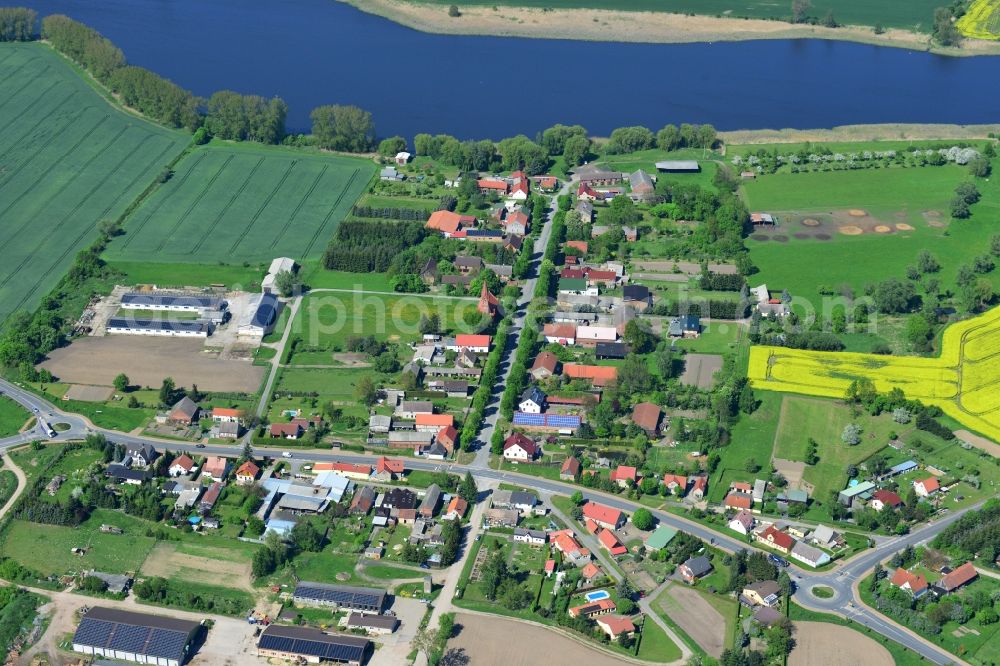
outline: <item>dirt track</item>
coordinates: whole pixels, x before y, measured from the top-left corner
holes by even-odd
[[[200,389],[209,391],[255,393],[260,387],[264,368],[245,361],[220,359],[216,352],[206,352],[203,341],[156,337],[116,335],[105,337],[89,337],[78,339],[66,347],[54,350],[41,365],[62,381],[73,384],[111,386],[116,375],[123,371],[134,385],[158,388],[165,377],[172,377],[178,386],[197,384]]]
[[[725,620],[720,613],[696,592],[680,583],[672,583],[657,602],[680,627],[711,656],[720,657],[725,647]]]
[[[498,663],[507,666],[533,666],[543,662],[548,666],[578,666],[583,663],[589,666],[619,666],[622,661],[544,628],[504,619],[499,617],[486,617],[458,612],[454,623],[462,628],[457,636],[448,642],[448,650],[463,651],[470,666],[491,666]]]
[[[723,359],[720,355],[690,353],[685,356],[685,369],[680,378],[681,383],[685,385],[693,385],[703,389],[712,387],[714,374],[722,368]]]
[[[1000,445],[984,437],[974,434],[967,430],[958,430],[954,432],[955,436],[971,445],[984,451],[995,457],[1000,458]]]
[[[788,666],[812,666],[819,663],[825,666],[893,666],[894,660],[888,650],[876,641],[855,630],[830,623],[818,622],[794,622],[796,646],[788,658]]]

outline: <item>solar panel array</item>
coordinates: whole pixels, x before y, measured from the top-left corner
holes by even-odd
[[[218,309],[222,303],[222,298],[187,295],[176,296],[168,295],[157,295],[132,292],[122,295],[121,302],[126,305],[138,305],[168,307],[178,307],[210,309]]]
[[[331,642],[319,641],[266,634],[261,636],[258,646],[261,649],[312,656],[340,662],[361,661],[365,651],[364,647]]]
[[[206,323],[198,321],[194,322],[189,321],[150,319],[139,319],[118,317],[114,317],[109,320],[107,325],[109,329],[130,330],[150,330],[203,332],[206,328]]]
[[[542,427],[569,428],[577,428],[580,424],[580,417],[571,415],[549,414],[534,414],[522,412],[515,412],[513,416],[513,424],[518,425]]]
[[[360,588],[329,586],[319,584],[299,583],[296,587],[294,597],[310,599],[349,608],[381,610],[384,603],[385,593],[379,590],[371,590]]]
[[[74,636],[73,643],[99,649],[123,652],[183,661],[188,636],[185,632],[153,627],[130,625],[106,620],[83,617]]]

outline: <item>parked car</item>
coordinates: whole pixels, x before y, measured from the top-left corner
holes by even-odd
[[[285,451],[280,455],[285,458],[291,458],[293,457],[291,452]]]

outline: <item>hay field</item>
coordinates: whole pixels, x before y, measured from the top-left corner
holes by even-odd
[[[32,310],[42,296],[52,289],[71,264],[76,253],[97,238],[96,226],[102,219],[116,219],[190,140],[186,134],[162,128],[115,109],[69,67],[62,58],[41,44],[0,44],[0,217],[4,228],[3,264],[0,268],[0,323],[16,310]]]
[[[973,430],[996,440],[1000,439],[1000,343],[1000,308],[995,308],[982,315],[950,326],[943,335],[941,355],[937,358],[895,357],[856,353],[815,352],[763,346],[751,347],[748,375],[754,388],[840,398],[854,379],[864,377],[871,379],[879,393],[900,387],[908,398],[939,406],[949,415]]]
[[[106,252],[110,260],[217,264],[220,260],[265,261],[284,255],[299,260],[320,256],[338,224],[365,189],[376,167],[368,160],[312,154],[277,147],[217,142],[194,150],[177,164],[173,177],[150,196],[125,224],[125,236]]]

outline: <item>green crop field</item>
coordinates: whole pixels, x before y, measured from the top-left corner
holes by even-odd
[[[904,278],[907,265],[913,264],[920,250],[927,249],[936,256],[942,268],[938,276],[943,286],[951,286],[959,267],[985,251],[1000,219],[1000,184],[996,178],[975,180],[983,199],[974,205],[971,219],[948,221],[949,203],[959,182],[971,180],[965,168],[950,165],[937,167],[874,169],[848,171],[766,175],[742,185],[749,209],[764,210],[779,215],[778,232],[789,238],[786,242],[746,240],[752,260],[761,272],[753,276],[754,283],[766,283],[773,290],[787,289],[793,296],[805,298],[817,306],[821,305],[820,287],[827,286],[839,294],[839,287],[846,284],[861,294],[865,285],[892,277]],[[796,239],[793,234],[809,230],[797,222],[796,216],[806,215],[826,219],[834,210],[863,209],[880,223],[893,228],[891,233],[876,233],[869,229],[860,235],[845,236],[824,222],[832,240]],[[894,230],[900,222],[914,227],[909,231]],[[991,274],[986,277],[1000,287],[1000,275]],[[994,160],[994,171],[1000,166],[1000,160]]]
[[[196,149],[179,162],[172,178],[155,192],[126,222],[124,237],[109,248],[107,255],[111,260],[149,261],[171,263],[216,263],[221,259],[237,257],[242,261],[268,261],[275,256],[288,256],[300,260],[321,255],[335,228],[367,186],[375,165],[364,159],[307,154],[278,147],[215,143]]]
[[[787,19],[791,14],[791,3],[766,0],[746,0],[742,2],[725,0],[462,0],[458,6],[495,6],[499,5],[556,9],[605,9],[625,11],[648,11],[770,19]],[[823,17],[832,9],[838,22],[845,24],[872,25],[879,23],[885,26],[930,31],[934,9],[942,4],[937,0],[882,0],[876,3],[869,0],[812,0],[809,16]],[[448,6],[453,0],[418,0]]]
[[[76,253],[97,237],[96,225],[103,219],[116,219],[190,140],[185,134],[161,128],[115,109],[52,50],[39,44],[0,44],[0,218],[3,222],[3,265],[0,269],[0,322],[19,309],[32,309],[66,272]]]

